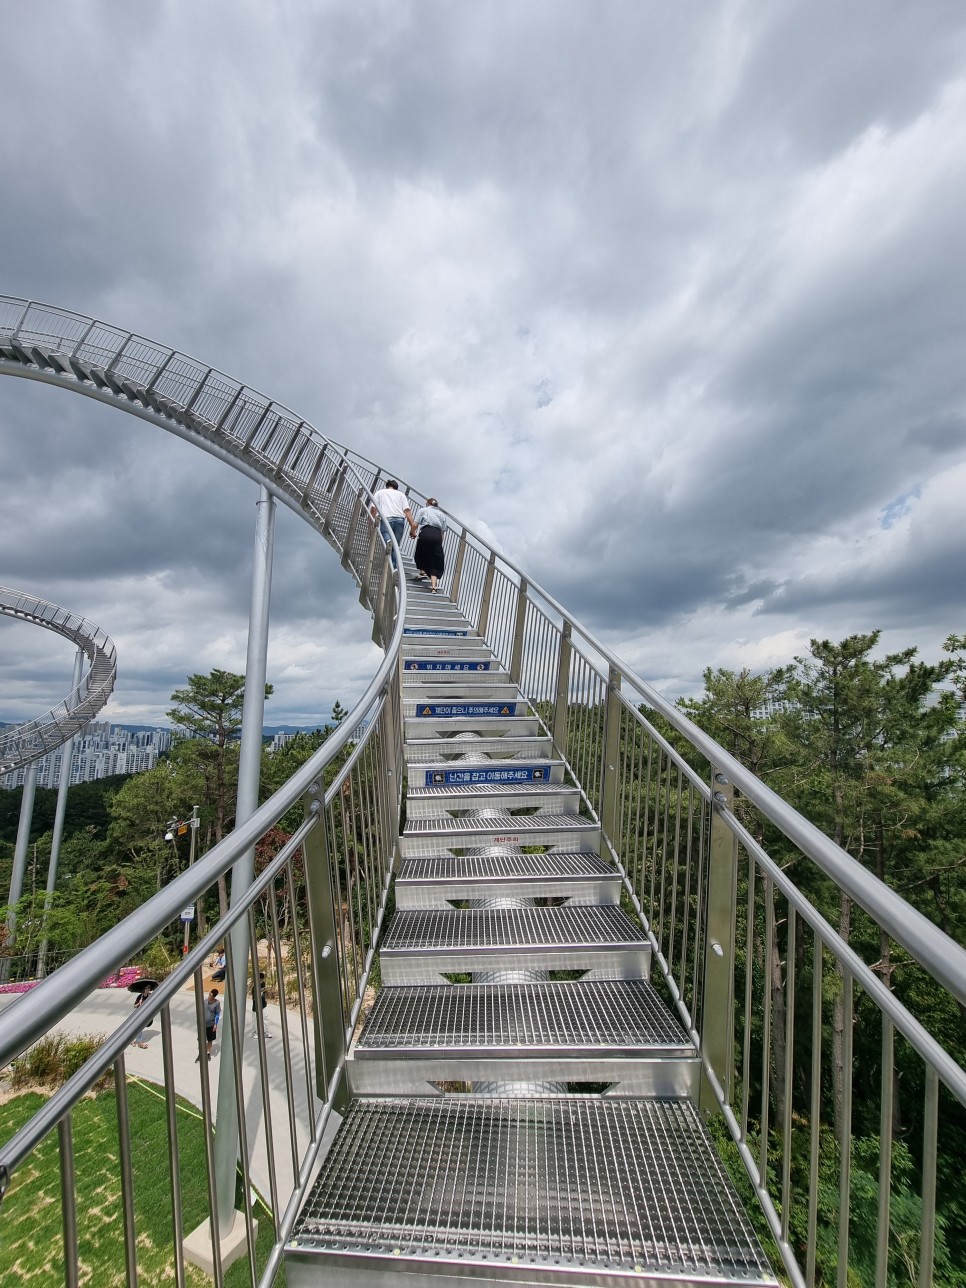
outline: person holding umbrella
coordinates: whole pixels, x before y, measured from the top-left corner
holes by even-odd
[[[141,978],[128,985],[128,990],[137,993],[133,1008],[138,1011],[157,986],[157,980]],[[145,1022],[132,1041],[131,1045],[146,1049],[148,1044],[144,1041],[146,1027],[153,1023],[153,1018],[145,1021]]]

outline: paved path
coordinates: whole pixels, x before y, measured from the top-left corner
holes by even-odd
[[[295,1133],[299,1156],[303,1156],[309,1141],[309,1101],[298,1013],[288,1013],[294,1104],[292,1121],[289,1114],[279,1010],[270,1004],[264,1014],[273,1038],[266,1041],[266,1069],[278,1191],[282,1210],[293,1190],[295,1173],[291,1137]],[[213,1110],[216,1105],[221,1026],[212,1061],[197,1062],[198,1048],[193,988],[178,993],[170,1003],[175,1086],[178,1096],[201,1108],[201,1078],[209,1075]],[[271,1195],[265,1122],[257,1039],[246,1036],[242,1068],[253,1185],[268,1202]],[[109,1034],[130,1015],[134,995],[122,989],[98,989],[55,1027],[71,1034]],[[160,1017],[145,1032],[146,1049],[129,1047],[124,1058],[128,1075],[164,1085]],[[0,1009],[21,998],[29,1005],[29,994],[0,996]],[[317,1114],[322,1105],[312,1094],[313,1113]],[[252,1017],[246,1013],[247,1028]]]

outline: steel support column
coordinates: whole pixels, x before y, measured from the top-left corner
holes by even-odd
[[[16,916],[15,905],[21,897],[26,866],[38,774],[38,762],[34,761],[27,768],[25,777],[8,901],[7,930],[7,952],[14,946],[16,937]],[[7,956],[0,963],[0,979],[6,981],[10,975],[11,957]]]
[[[275,501],[265,486],[261,485],[257,511],[236,813],[236,827],[248,820],[257,808],[262,749],[275,511]],[[239,1134],[234,1068],[243,1053],[244,1022],[250,949],[248,922],[242,918],[230,932],[232,972],[225,985],[232,989],[236,1002],[237,1029],[234,1035],[227,1015],[223,1027],[214,1146],[219,1235],[222,1239],[229,1234],[235,1217],[234,1203]],[[253,880],[255,851],[253,846],[238,859],[231,871],[231,905],[241,900]]]
[[[38,955],[37,976],[42,979],[46,973],[46,961],[48,944],[46,926],[49,911],[51,907],[56,884],[59,862],[59,856],[63,834],[75,736],[71,736],[63,746],[61,752],[61,768],[52,839],[42,923],[42,939]],[[80,686],[85,655],[82,649],[78,649],[75,658],[71,691],[75,694]]]

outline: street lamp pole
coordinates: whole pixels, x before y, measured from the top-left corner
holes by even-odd
[[[189,869],[193,866],[196,856],[197,834],[200,822],[199,815],[199,806],[192,806],[192,815],[188,823],[190,829],[190,840],[188,865]],[[188,920],[184,920],[184,929],[183,955],[187,955],[189,949],[190,927],[192,923]]]
[[[191,819],[185,820],[172,819],[168,824],[164,839],[173,844],[176,868],[178,864],[177,837],[190,830],[189,854],[188,865],[189,871],[195,862],[197,847],[197,834],[200,823],[198,805],[192,807]],[[196,905],[192,904],[181,913],[184,930],[183,947],[183,955],[188,955],[190,940],[190,925],[195,915]]]

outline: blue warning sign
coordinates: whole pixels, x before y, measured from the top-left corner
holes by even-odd
[[[510,768],[489,767],[485,768],[433,770],[426,771],[425,786],[472,785],[476,784],[546,782],[549,778],[549,771],[548,767],[530,766],[514,766]]]
[[[404,635],[429,636],[427,635],[453,637],[469,637],[469,630],[426,628],[404,627]]]
[[[513,716],[517,714],[515,703],[453,703],[417,705],[416,712],[417,717],[502,717]]]
[[[407,660],[404,664],[404,668],[408,671],[455,672],[485,672],[490,670],[492,664],[488,661],[451,661],[445,662],[425,660]]]

